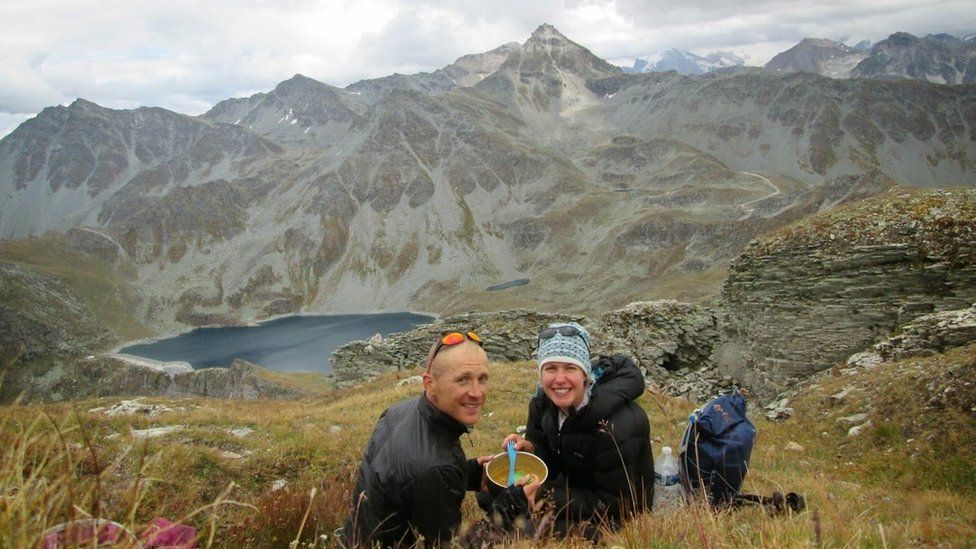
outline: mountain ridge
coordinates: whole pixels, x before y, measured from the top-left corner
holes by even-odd
[[[470,68],[499,67],[476,83],[432,89],[395,79],[381,82],[375,94],[336,88],[298,74],[263,94],[221,102],[200,118],[157,109],[114,111],[81,100],[73,107],[52,107],[0,142],[0,193],[9,197],[0,210],[0,237],[10,238],[84,226],[109,236],[132,261],[144,299],[135,306],[138,317],[156,330],[254,319],[289,312],[415,309],[448,312],[524,304],[550,310],[622,306],[684,277],[703,281],[700,300],[716,296],[716,280],[732,257],[755,235],[824,208],[904,183],[931,187],[973,183],[976,87],[862,79],[844,82],[807,74],[777,74],[756,69],[702,76],[655,73],[629,76],[544,24],[520,47],[505,46],[455,62]],[[526,277],[530,284],[489,293],[489,286]]]

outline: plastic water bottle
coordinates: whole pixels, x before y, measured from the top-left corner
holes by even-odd
[[[655,487],[653,507],[655,512],[666,512],[681,505],[684,500],[684,492],[679,477],[678,465],[670,447],[665,446],[660,455],[654,462],[655,480]]]

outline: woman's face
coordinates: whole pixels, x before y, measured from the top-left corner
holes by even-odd
[[[568,412],[570,406],[577,407],[582,403],[585,392],[586,375],[579,367],[573,364],[561,362],[548,362],[542,366],[540,379],[543,390],[549,399],[564,412]]]

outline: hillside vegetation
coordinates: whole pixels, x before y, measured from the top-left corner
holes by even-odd
[[[334,546],[333,532],[343,521],[358,459],[377,417],[390,403],[419,394],[417,383],[396,387],[398,379],[417,372],[383,376],[357,388],[332,391],[312,399],[279,402],[144,398],[140,402],[157,408],[133,415],[109,416],[104,412],[120,402],[116,398],[47,405],[9,405],[0,412],[0,445],[5,448],[0,466],[0,546],[37,546],[44,530],[69,519],[94,516],[115,520],[137,533],[156,515],[193,526],[201,533],[201,546],[226,547],[311,546]],[[797,491],[806,495],[809,510],[796,516],[768,516],[759,508],[717,513],[695,505],[663,516],[645,515],[606,537],[607,544],[635,547],[702,546],[842,547],[968,544],[976,537],[976,386],[976,345],[928,358],[885,363],[873,369],[835,370],[820,377],[793,401],[794,417],[774,424],[751,412],[759,433],[745,490],[754,493]],[[461,445],[469,456],[498,452],[501,438],[525,422],[526,402],[536,383],[534,364],[526,362],[492,364],[491,390],[483,419]],[[676,447],[693,403],[648,391],[639,400],[651,418],[656,454],[664,444]],[[850,437],[844,418],[861,413],[868,414],[860,435]],[[470,494],[463,509],[466,525],[480,517]],[[167,434],[144,438],[146,428],[175,427]],[[576,546],[584,542],[549,540],[537,543]]]

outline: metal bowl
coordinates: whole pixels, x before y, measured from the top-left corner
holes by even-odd
[[[509,460],[507,451],[496,455],[485,465],[485,469],[490,493],[496,494],[508,486]],[[523,475],[532,474],[542,481],[545,481],[548,475],[548,468],[542,460],[533,454],[526,452],[518,451],[516,459],[516,479]]]

